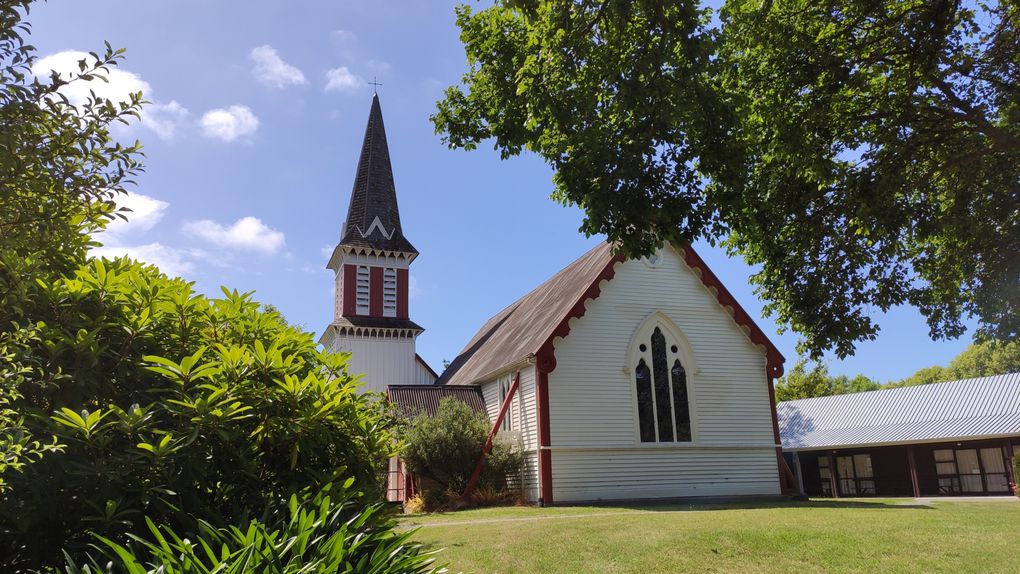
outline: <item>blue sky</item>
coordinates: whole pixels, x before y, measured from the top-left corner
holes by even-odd
[[[599,242],[578,233],[581,211],[551,202],[551,170],[535,156],[502,161],[490,147],[471,152],[446,150],[428,120],[445,86],[457,81],[466,66],[454,21],[454,3],[418,0],[357,2],[212,2],[195,0],[168,2],[54,0],[34,6],[30,19],[42,65],[59,68],[77,60],[76,51],[102,50],[104,40],[128,50],[127,59],[103,89],[112,94],[141,88],[151,102],[141,122],[118,134],[144,142],[147,168],[130,202],[136,213],[131,224],[118,226],[104,237],[106,254],[134,254],[194,280],[199,291],[216,294],[220,285],[257,292],[258,300],[276,305],[293,322],[320,333],[332,317],[332,275],[325,267],[329,251],[339,238],[372,95],[368,82],[377,77],[405,234],[422,253],[411,268],[411,316],[427,330],[418,340],[418,352],[438,370],[444,359],[452,359],[485,320]],[[922,318],[912,309],[899,309],[879,319],[883,329],[878,340],[861,344],[855,357],[829,363],[832,373],[862,373],[883,381],[905,377],[920,367],[946,363],[969,343],[968,339],[932,343]],[[760,319],[762,305],[748,284],[751,268],[717,250],[701,245],[698,250],[752,316]],[[759,323],[793,364],[796,333],[778,334],[775,322],[761,317]]]

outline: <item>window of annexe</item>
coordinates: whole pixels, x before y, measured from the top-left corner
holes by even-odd
[[[657,313],[648,319],[636,333],[629,356],[629,364],[635,387],[639,438],[642,443],[674,443],[693,442],[693,433],[691,399],[689,387],[689,377],[696,369],[690,348],[682,334],[663,314]]]

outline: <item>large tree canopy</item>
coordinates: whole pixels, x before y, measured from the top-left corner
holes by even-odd
[[[505,158],[530,149],[555,168],[553,199],[581,206],[587,212],[581,231],[605,234],[630,255],[644,255],[663,242],[719,241],[757,267],[753,282],[780,323],[804,335],[805,350],[816,357],[828,349],[843,357],[879,331],[870,314],[902,304],[914,305],[927,319],[933,339],[960,336],[968,315],[979,321],[978,337],[1017,339],[1020,327],[1020,6],[1009,2],[973,3],[909,0],[809,0],[781,2],[730,0],[717,15],[695,1],[635,1],[505,0],[478,12],[462,6],[457,13],[469,64],[462,86],[450,87],[432,119],[449,146],[470,149],[489,138]]]

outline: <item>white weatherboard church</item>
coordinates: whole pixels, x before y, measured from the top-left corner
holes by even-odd
[[[328,266],[336,272],[335,317],[320,340],[330,350],[352,352],[351,373],[363,374],[369,390],[389,390],[392,401],[432,412],[440,397],[454,395],[484,408],[493,420],[508,396],[510,403],[502,428],[520,435],[527,462],[524,485],[528,500],[543,504],[592,501],[717,496],[778,496],[792,486],[789,470],[782,460],[772,384],[782,374],[784,358],[691,247],[666,246],[650,258],[626,260],[614,254],[610,244],[601,244],[489,320],[468,343],[439,379],[415,353],[415,338],[424,330],[408,318],[407,270],[417,253],[402,233],[378,96],[374,97],[346,223]]]

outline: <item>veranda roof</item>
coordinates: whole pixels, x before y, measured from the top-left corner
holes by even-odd
[[[956,441],[1011,436],[1020,436],[1020,373],[1015,373],[949,382],[782,402],[776,405],[783,448],[790,451],[882,445]]]

